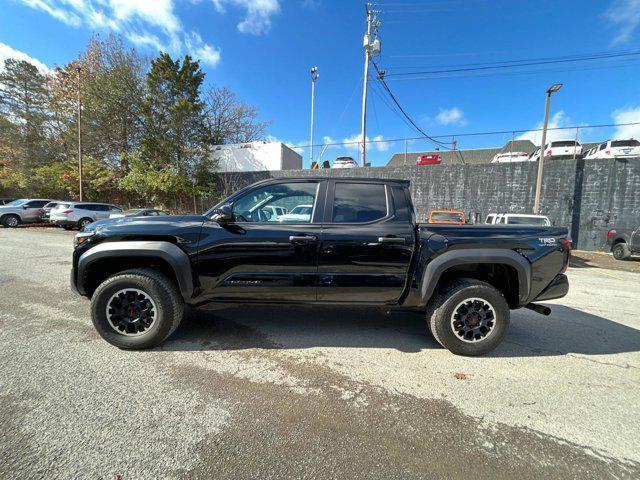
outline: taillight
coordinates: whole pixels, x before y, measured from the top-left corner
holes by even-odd
[[[60,213],[67,214],[71,213],[74,211],[71,209],[67,209],[69,210],[65,210]]]
[[[546,153],[547,156],[550,156],[552,154],[552,150],[548,150]]]
[[[608,230],[606,234],[606,241],[608,242],[615,231],[616,230]]]
[[[560,239],[560,243],[565,247],[565,258],[563,266],[561,273],[565,273],[567,271],[570,261],[572,247],[570,242],[566,239]]]

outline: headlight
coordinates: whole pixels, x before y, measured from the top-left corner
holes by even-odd
[[[95,232],[91,231],[89,232],[80,232],[75,235],[73,245],[74,243],[74,248],[86,242],[89,238],[95,234]]]

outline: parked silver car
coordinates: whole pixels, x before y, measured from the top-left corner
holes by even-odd
[[[112,204],[85,202],[64,202],[59,204],[50,211],[50,222],[57,226],[61,226],[67,229],[77,228],[82,229],[96,220],[109,218],[110,214],[122,213],[122,209]]]
[[[0,207],[0,224],[6,227],[16,227],[22,223],[33,223],[41,221],[41,216],[43,211],[43,207],[51,201],[50,199],[17,199]]]

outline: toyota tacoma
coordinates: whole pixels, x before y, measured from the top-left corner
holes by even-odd
[[[417,224],[407,181],[383,179],[343,178],[283,178],[265,180],[240,190],[201,215],[124,218],[97,221],[75,236],[71,277],[72,289],[91,299],[91,319],[99,334],[108,342],[123,349],[151,348],[165,341],[180,324],[185,304],[203,308],[220,302],[251,303],[378,306],[383,308],[421,311],[426,317],[426,325],[437,341],[456,355],[481,355],[494,349],[504,337],[509,326],[510,310],[524,307],[549,315],[550,308],[533,302],[561,298],[568,292],[567,268],[571,251],[565,227]],[[291,211],[298,206],[312,206],[295,215],[274,215],[274,206]]]

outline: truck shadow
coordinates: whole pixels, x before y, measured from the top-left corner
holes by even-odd
[[[442,348],[427,331],[423,314],[404,312],[386,313],[376,308],[358,308],[278,306],[245,306],[222,306],[213,311],[189,309],[180,327],[161,348],[166,351],[269,349],[301,349],[318,347],[353,348],[387,348],[409,353]],[[552,315],[545,317],[525,309],[512,312],[511,327],[503,343],[488,356],[494,357],[517,357],[560,356],[569,354],[602,355],[640,351],[640,331],[610,320],[562,305],[552,305]]]

